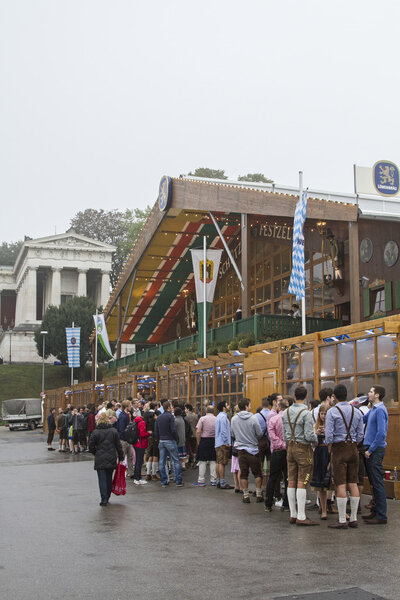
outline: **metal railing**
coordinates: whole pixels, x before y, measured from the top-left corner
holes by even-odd
[[[251,317],[230,323],[207,331],[207,343],[208,347],[218,343],[228,343],[240,335],[254,334],[254,344],[266,341],[285,339],[302,335],[301,326],[301,318],[295,318],[284,315],[276,315],[256,314]],[[197,333],[186,337],[167,342],[109,362],[108,367],[113,368],[122,366],[139,364],[149,360],[156,360],[174,351],[194,349],[198,338]],[[338,319],[306,317],[306,334],[341,327],[342,323]]]

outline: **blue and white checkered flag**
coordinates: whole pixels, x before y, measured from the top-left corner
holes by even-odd
[[[305,296],[305,284],[304,261],[304,239],[303,228],[306,217],[307,203],[307,191],[305,191],[297,203],[295,212],[293,236],[292,265],[292,269],[288,293],[296,295],[296,300],[299,300]]]
[[[66,333],[68,364],[69,368],[75,368],[80,367],[80,327],[70,327],[65,328]]]

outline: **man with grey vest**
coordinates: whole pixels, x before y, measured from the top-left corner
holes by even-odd
[[[303,386],[298,386],[295,390],[295,403],[283,412],[282,417],[283,435],[287,448],[288,480],[287,494],[290,511],[289,523],[304,526],[320,525],[306,517],[305,509],[306,501],[306,490],[311,478],[313,467],[313,454],[312,443],[317,443],[318,439],[314,429],[312,417],[305,404],[308,390]]]

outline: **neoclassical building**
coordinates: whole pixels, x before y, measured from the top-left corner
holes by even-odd
[[[25,241],[13,267],[0,267],[0,310],[1,318],[0,353],[5,361],[20,362],[34,362],[39,360],[33,339],[34,331],[40,323],[46,308],[50,305],[58,306],[75,296],[89,296],[98,306],[107,304],[110,292],[110,276],[112,256],[114,247],[78,234],[71,230],[66,233]]]

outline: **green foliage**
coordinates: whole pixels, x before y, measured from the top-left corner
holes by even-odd
[[[235,350],[239,350],[239,348],[245,348],[249,346],[254,345],[255,341],[254,333],[252,331],[251,333],[245,334],[240,334],[233,339],[229,344],[228,346],[230,351]]]
[[[207,178],[214,179],[218,179],[225,180],[229,178],[225,175],[225,170],[220,170],[208,168],[197,168],[194,173],[189,172],[189,175],[192,176]]]
[[[70,226],[78,233],[105,243],[116,246],[116,251],[113,256],[110,278],[112,286],[114,286],[122,269],[124,264],[139,236],[145,222],[150,214],[151,209],[148,205],[144,210],[138,209],[127,209],[123,212],[119,210],[106,211],[102,209],[98,210],[94,209],[87,209],[76,214],[71,221]]]
[[[91,357],[91,344],[89,338],[94,328],[93,316],[96,311],[96,307],[94,303],[90,298],[82,296],[72,298],[58,307],[53,306],[49,306],[44,315],[42,323],[35,335],[35,340],[39,356],[42,356],[42,337],[39,330],[47,331],[45,346],[45,358],[52,354],[64,364],[67,364],[67,353],[65,327],[71,327],[73,321],[76,327],[81,327],[80,346],[80,361],[82,368]],[[98,362],[102,362],[108,359],[100,344],[98,344]]]
[[[11,243],[3,242],[0,246],[0,265],[5,266],[12,266],[14,265],[19,252],[23,243],[21,240],[16,242],[9,242]]]
[[[0,375],[1,379],[0,394],[0,401],[12,398],[18,398],[39,397],[41,392],[42,374],[42,363],[36,364],[6,364],[0,365]],[[50,390],[69,386],[71,377],[70,370],[67,366],[57,366],[45,364],[45,389]],[[80,381],[91,381],[91,369],[88,365],[84,370],[81,370]]]
[[[259,182],[266,183],[273,183],[275,182],[271,179],[266,178],[263,173],[252,173],[254,174],[249,173],[249,174],[241,176],[238,177],[238,181],[255,182],[255,183]]]

